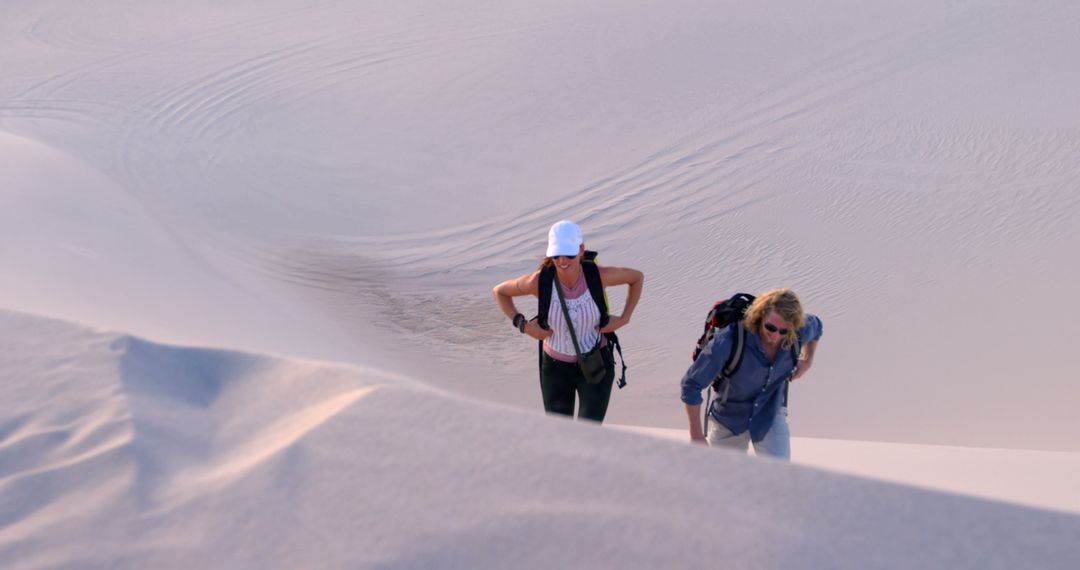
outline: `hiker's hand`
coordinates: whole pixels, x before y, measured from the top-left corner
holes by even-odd
[[[613,332],[629,323],[629,319],[622,316],[615,316],[613,315],[609,317],[609,321],[607,325],[597,330],[601,333]]]
[[[537,320],[531,320],[525,325],[524,330],[525,334],[535,339],[540,340],[546,339],[552,335],[553,331],[542,328]]]
[[[691,436],[691,443],[700,445],[709,446],[708,442],[706,437],[702,436],[698,437]]]
[[[811,368],[818,342],[816,339],[803,345],[800,356],[796,363],[796,368],[792,376],[792,380],[798,379],[802,376]]]
[[[812,364],[812,360],[808,359],[799,359],[797,362],[794,374],[793,373],[792,380],[798,379],[803,375],[809,370]]]

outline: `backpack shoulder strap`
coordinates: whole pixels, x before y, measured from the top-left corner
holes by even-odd
[[[602,327],[607,325],[610,319],[606,294],[602,280],[600,276],[599,267],[596,262],[596,252],[592,251],[586,251],[583,257],[582,264],[582,269],[590,294],[600,311],[600,326]]]
[[[604,327],[609,323],[610,319],[609,305],[606,293],[597,262],[597,252],[586,250],[582,262],[582,269],[590,294],[600,313],[599,327]],[[619,339],[615,332],[609,332],[604,334],[612,348],[613,352],[618,352],[621,363],[621,373],[615,381],[620,389],[626,386],[626,374],[627,368]]]
[[[540,270],[539,281],[538,310],[537,318],[538,322],[542,328],[548,329],[548,315],[550,308],[553,282],[555,278],[556,268],[552,265],[547,265]]]
[[[745,347],[746,337],[746,332],[740,320],[729,325],[728,329],[732,331],[732,347],[728,357],[719,375],[714,380],[712,384],[712,388],[719,393],[723,387],[721,385],[738,371],[742,361]]]
[[[721,395],[719,404],[722,406],[726,402],[729,385],[728,380],[736,373],[740,366],[742,361],[744,352],[746,331],[740,320],[729,325],[729,329],[733,331],[733,345],[726,362],[719,376],[712,382],[712,387],[715,392]]]
[[[728,359],[722,371],[722,375],[725,379],[733,376],[740,366],[743,356],[745,345],[745,328],[742,324],[742,321],[738,321],[729,326],[734,329],[735,338],[733,347]]]

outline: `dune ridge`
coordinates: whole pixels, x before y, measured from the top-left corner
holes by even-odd
[[[661,563],[689,564],[702,558],[731,564],[877,567],[903,564],[1006,568],[1025,561],[1043,567],[1064,567],[1076,554],[1080,517],[960,497],[699,448],[480,403],[348,366],[291,360],[214,349],[175,347],[5,310],[0,323],[24,333],[0,353],[3,390],[39,411],[5,410],[0,418],[0,504],[7,505],[0,530],[0,562],[9,567],[75,563],[82,567],[188,567],[192,564],[351,567],[358,565],[486,567],[506,565],[549,567],[553,537],[565,540],[557,554],[571,555],[582,564],[649,568]],[[730,531],[745,549],[733,549],[701,528],[703,521],[740,520]],[[953,530],[959,526],[977,548],[958,547]],[[49,350],[68,354],[67,366],[54,366]],[[43,463],[42,452],[55,458],[46,468],[22,468]],[[780,550],[772,542],[777,532],[786,537]],[[29,394],[52,402],[42,408]]]

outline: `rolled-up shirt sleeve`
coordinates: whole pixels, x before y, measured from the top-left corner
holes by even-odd
[[[720,373],[730,349],[731,338],[730,329],[726,329],[718,332],[702,351],[683,377],[681,381],[681,398],[684,403],[692,405],[702,404],[703,399],[701,393]]]
[[[807,314],[805,317],[805,325],[800,329],[799,334],[800,341],[803,343],[819,340],[823,333],[823,325],[821,319],[815,315]]]

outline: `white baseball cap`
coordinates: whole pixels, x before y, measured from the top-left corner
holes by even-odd
[[[548,244],[546,254],[547,257],[561,256],[577,256],[583,242],[580,227],[575,223],[568,220],[562,220],[552,225],[548,234]]]

